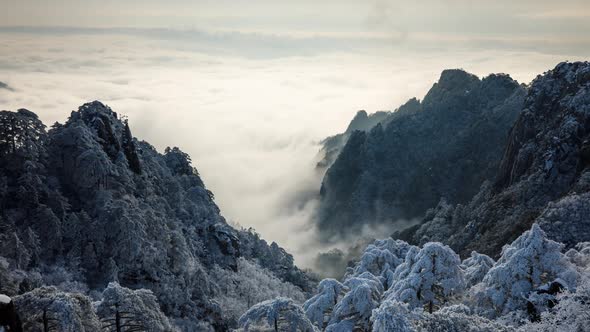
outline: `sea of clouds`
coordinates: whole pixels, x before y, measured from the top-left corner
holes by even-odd
[[[146,29],[20,28],[0,28],[0,81],[7,85],[0,89],[0,109],[14,110],[24,107],[36,112],[48,126],[57,121],[64,122],[71,111],[87,101],[100,100],[128,117],[135,136],[151,143],[161,151],[167,146],[178,146],[192,156],[193,162],[228,220],[244,227],[254,227],[266,240],[275,241],[293,253],[297,263],[308,267],[319,250],[326,250],[318,241],[311,221],[322,176],[315,168],[320,141],[327,136],[343,131],[357,110],[392,110],[411,97],[422,98],[445,68],[463,68],[481,76],[494,72],[505,72],[527,84],[535,75],[553,67],[559,61],[576,59],[576,55],[541,52],[526,48],[498,48],[488,51],[472,45],[464,45],[451,51],[436,45],[410,45],[382,38],[304,37],[234,33],[210,33],[194,30]]]

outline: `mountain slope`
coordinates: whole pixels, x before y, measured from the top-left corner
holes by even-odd
[[[390,112],[381,111],[368,115],[366,111],[362,110],[357,112],[354,118],[352,119],[344,133],[339,134],[326,138],[321,142],[322,148],[320,152],[321,158],[317,165],[318,168],[326,168],[332,165],[332,164],[340,152],[342,148],[352,133],[357,130],[362,131],[367,131],[379,123],[388,118],[391,114]]]
[[[47,132],[35,114],[23,109],[16,112],[1,111],[0,119],[0,255],[8,267],[2,278],[12,280],[1,285],[0,293],[15,295],[29,291],[43,284],[56,285],[63,291],[81,291],[100,299],[96,294],[114,280],[126,288],[152,290],[164,314],[189,331],[201,320],[218,330],[227,329],[237,317],[224,316],[215,299],[232,290],[229,286],[220,284],[221,275],[231,279],[246,272],[240,270],[240,266],[249,266],[259,274],[285,284],[289,292],[307,292],[314,285],[308,276],[293,265],[293,257],[273,243],[271,247],[252,231],[236,230],[228,225],[213,200],[213,195],[204,185],[189,156],[177,148],[167,148],[164,154],[159,154],[149,143],[133,138],[127,121],[99,102],[92,102],[82,106],[70,116],[65,124],[56,124]],[[62,271],[59,277],[55,276],[56,271]],[[243,286],[231,284],[237,289]]]
[[[509,242],[534,222],[538,222],[551,238],[558,240],[570,247],[579,242],[590,240],[590,219],[587,213],[590,209],[590,122],[590,64],[586,62],[560,63],[553,69],[535,79],[528,90],[523,110],[511,131],[500,166],[494,181],[485,186],[467,205],[439,207],[427,216],[419,229],[406,232],[402,236],[421,243],[436,240],[443,240],[465,255],[472,250],[497,256],[504,244]]]
[[[507,138],[509,129],[520,111],[524,98],[525,89],[507,75],[491,75],[481,80],[475,76],[460,70],[447,70],[442,73],[439,81],[429,91],[421,103],[414,98],[367,131],[353,131],[335,161],[327,171],[322,183],[320,208],[318,214],[318,227],[326,239],[334,235],[345,236],[357,234],[365,225],[390,224],[396,220],[420,218],[443,198],[452,203],[466,202],[477,192],[482,182],[493,177],[502,154],[502,148]]]

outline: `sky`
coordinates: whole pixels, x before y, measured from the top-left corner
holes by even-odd
[[[321,175],[313,171],[321,138],[343,131],[357,110],[393,110],[411,97],[422,98],[445,68],[462,68],[480,76],[504,71],[524,84],[562,61],[588,60],[590,49],[590,3],[586,0],[549,1],[545,0],[436,0],[407,1],[297,0],[235,0],[195,1],[117,0],[0,0],[0,80],[10,88],[0,88],[0,109],[15,110],[22,107],[35,111],[46,124],[65,121],[70,112],[87,101],[102,100],[117,112],[128,116],[134,135],[149,142],[162,151],[166,146],[177,146],[189,153],[228,221],[256,229],[268,240],[277,242],[292,252],[300,265],[309,264],[311,248],[318,247],[309,219],[316,203],[313,199],[304,207],[292,203],[319,190]]]

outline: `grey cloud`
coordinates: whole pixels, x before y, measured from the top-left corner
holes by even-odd
[[[328,52],[366,52],[369,48],[381,47],[386,39],[382,37],[361,37],[347,36],[341,37],[319,36],[296,37],[287,35],[273,34],[249,33],[236,31],[218,32],[209,32],[204,30],[192,29],[182,30],[158,28],[143,29],[139,28],[93,28],[71,27],[37,27],[23,26],[7,27],[0,27],[2,33],[66,36],[71,35],[103,35],[107,34],[134,36],[154,39],[166,43],[175,43],[174,47],[180,50],[213,54],[236,55],[248,58],[274,58],[290,56],[313,56]],[[163,58],[159,61],[165,62],[170,59]]]
[[[457,50],[496,50],[531,51],[548,54],[585,55],[590,47],[590,40],[586,32],[590,30],[590,20],[568,20],[557,25],[570,32],[552,33],[555,29],[554,25],[541,24],[534,19],[524,20],[518,15],[508,15],[501,18],[463,16],[459,19],[450,17],[436,17],[425,16],[421,21],[433,19],[436,23],[426,23],[433,32],[417,30],[403,20],[408,20],[385,1],[378,1],[374,12],[366,15],[365,23],[373,33],[362,35],[352,34],[343,34],[338,36],[322,35],[308,35],[297,37],[288,34],[256,33],[239,32],[239,30],[218,32],[194,29],[134,28],[37,27],[0,27],[0,33],[21,34],[40,36],[101,36],[108,35],[144,38],[158,42],[163,47],[174,48],[179,51],[214,55],[231,56],[263,60],[290,57],[311,57],[327,54],[352,53],[361,54],[387,54],[392,52],[437,51],[451,53]],[[151,63],[178,63],[179,59],[172,59],[161,55],[142,59]],[[80,67],[93,66],[100,66],[101,62],[78,61],[75,65]],[[87,49],[88,53],[93,54],[106,52],[104,48],[98,49]],[[135,55],[130,58],[118,60],[137,61]],[[470,26],[469,33],[465,33],[465,26]],[[0,64],[0,67],[10,67],[10,64]]]

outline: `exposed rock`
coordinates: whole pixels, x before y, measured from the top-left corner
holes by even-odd
[[[18,314],[15,309],[12,299],[4,294],[0,294],[0,330],[14,332],[22,332],[22,323]]]

